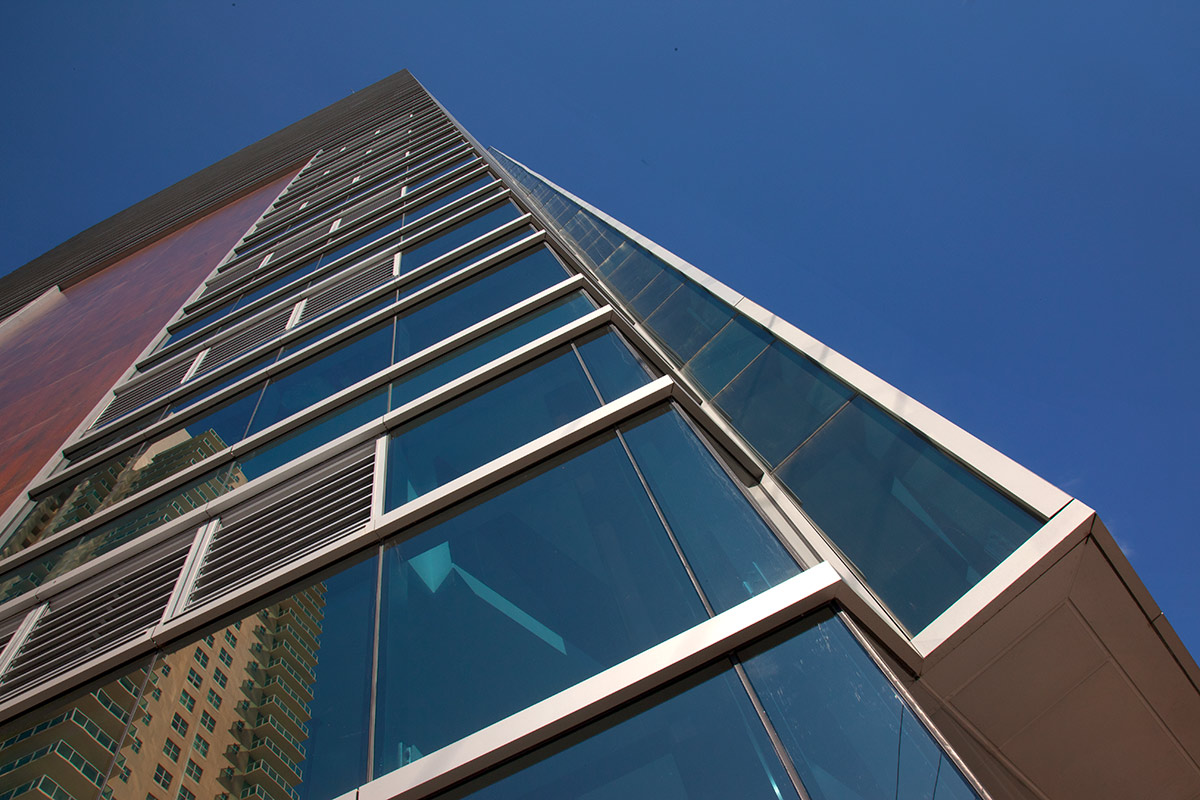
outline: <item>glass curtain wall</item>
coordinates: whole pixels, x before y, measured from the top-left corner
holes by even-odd
[[[800,501],[804,510],[910,632],[919,632],[1039,529],[1044,521],[976,476],[921,435],[818,365],[515,161],[493,150],[494,156],[575,248],[592,272],[646,329],[759,456],[767,469]]]

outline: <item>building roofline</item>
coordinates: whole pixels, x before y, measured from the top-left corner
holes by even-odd
[[[385,114],[421,87],[406,68],[328,106],[248,146],[92,226],[0,278],[0,320],[9,317],[53,287],[66,288],[94,274],[118,260],[187,225],[218,208],[301,167],[320,147],[339,137],[339,133],[374,114]]]

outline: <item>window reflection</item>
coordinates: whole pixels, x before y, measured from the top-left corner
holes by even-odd
[[[611,434],[571,457],[558,459],[517,482],[488,493],[467,509],[385,550],[381,628],[376,773],[392,770],[595,673],[702,620],[704,610],[620,443]]]

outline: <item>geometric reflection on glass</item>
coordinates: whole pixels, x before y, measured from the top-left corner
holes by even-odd
[[[959,465],[932,444],[864,398],[859,397],[845,407],[777,470],[777,476],[803,501],[805,510],[864,575],[865,579],[910,631],[920,631],[1040,528],[1041,522]]]
[[[824,610],[814,618],[793,625],[738,654],[750,680],[812,800],[872,800],[876,798],[959,800],[978,797],[841,620]]]

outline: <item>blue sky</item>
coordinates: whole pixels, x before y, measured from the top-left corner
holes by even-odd
[[[484,143],[499,147],[796,324],[1097,509],[1193,652],[1200,652],[1199,540],[1189,508],[1198,481],[1196,420],[1200,230],[1200,5],[1180,2],[989,2],[962,0],[755,3],[665,2],[287,2],[6,2],[0,10],[5,191],[0,224],[0,272],[7,272],[72,235],[206,165],[394,71],[407,67]]]

